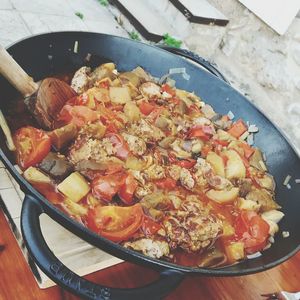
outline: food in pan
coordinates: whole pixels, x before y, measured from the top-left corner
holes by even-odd
[[[42,129],[29,125],[17,129],[14,134],[17,162],[27,180],[52,203],[99,235],[149,256],[187,266],[214,267],[235,263],[269,247],[278,228],[277,222],[284,216],[274,198],[275,183],[273,178],[268,172],[261,150],[247,143],[254,132],[242,119],[232,121],[233,116],[217,114],[210,105],[205,103],[194,93],[179,89],[167,82],[161,84],[139,67],[129,72],[118,72],[113,63],[107,63],[92,70],[87,67],[79,68],[70,84],[79,95],[67,101],[49,127]],[[44,124],[43,115],[39,115],[38,124]]]

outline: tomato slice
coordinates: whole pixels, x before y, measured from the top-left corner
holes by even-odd
[[[125,180],[125,183],[121,186],[119,191],[118,194],[121,200],[127,205],[132,204],[134,192],[138,186],[138,184],[133,175],[129,174],[128,175]]]
[[[166,178],[162,179],[155,181],[156,186],[161,189],[165,189],[170,190],[174,189],[176,186],[176,180],[175,180],[171,178]]]
[[[98,116],[97,112],[94,111],[87,107],[83,106],[79,106],[77,105],[73,106],[66,104],[68,105],[64,105],[64,106],[60,112],[58,118],[58,120],[65,122],[66,124],[73,123],[77,126],[80,127],[84,125],[88,122],[92,122],[97,120]]]
[[[172,96],[173,98],[176,94],[176,90],[172,88],[172,87],[167,84],[163,84],[161,87],[161,91],[164,92],[165,92]]]
[[[92,230],[98,234],[102,236],[115,242],[120,242],[129,238],[141,227],[144,215],[142,208],[140,204],[136,204],[130,207],[110,206],[98,206],[94,208],[89,210],[87,218],[87,226]]]
[[[39,129],[30,126],[26,126],[21,128],[17,130],[14,136],[14,140],[16,147],[17,164],[22,168],[25,169],[38,163],[42,161],[47,155],[50,151],[51,145],[51,140],[49,136],[43,131]]]
[[[140,103],[139,108],[142,113],[142,114],[147,115],[149,115],[156,107],[157,109],[157,105],[150,104],[149,102],[144,101]]]
[[[240,119],[239,120],[232,125],[232,126],[227,132],[233,136],[237,138],[239,138],[243,133],[247,131],[247,127],[244,122]]]
[[[210,139],[213,134],[212,128],[209,126],[203,126],[195,125],[189,130],[188,135],[189,138],[194,138],[196,137],[201,139],[205,141],[211,140]]]
[[[256,212],[252,211],[242,211],[240,215],[237,218],[235,224],[235,231],[239,240],[240,240],[244,243],[246,252],[250,254],[250,253],[254,253],[263,249],[266,245],[269,234],[269,227],[268,223],[261,218]]]
[[[116,156],[121,159],[124,160],[127,158],[130,153],[129,148],[126,142],[123,138],[123,137],[118,134],[114,133],[110,133],[106,134],[106,136],[111,142],[116,151]]]
[[[190,169],[191,168],[195,165],[197,161],[194,159],[189,158],[187,159],[180,159],[180,160],[176,158],[174,154],[171,153],[169,156],[169,161],[174,164],[184,168]]]
[[[94,179],[91,184],[92,188],[92,192],[93,196],[101,200],[108,202],[110,202],[115,195],[117,194],[121,187],[124,183],[126,178],[124,173],[120,173],[116,174],[113,174],[109,175],[99,176]]]
[[[142,229],[144,233],[146,236],[153,235],[160,229],[163,227],[158,223],[153,220],[153,219],[148,216],[144,215],[142,225]]]

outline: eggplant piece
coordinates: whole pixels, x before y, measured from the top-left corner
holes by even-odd
[[[282,208],[274,201],[273,196],[270,192],[265,189],[255,189],[246,195],[246,200],[252,200],[258,202],[261,206],[260,210],[263,212],[267,211]]]
[[[73,170],[73,165],[69,162],[67,160],[63,155],[59,155],[55,153],[51,152],[43,159],[39,166],[40,169],[55,179],[63,179],[69,175]]]

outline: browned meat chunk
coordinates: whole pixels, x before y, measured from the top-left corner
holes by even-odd
[[[184,201],[178,210],[171,211],[168,218],[164,221],[164,225],[169,243],[170,247],[174,249],[179,247],[188,252],[193,252],[198,251],[207,247],[216,239],[221,230],[221,221],[211,214],[209,212],[199,201]]]

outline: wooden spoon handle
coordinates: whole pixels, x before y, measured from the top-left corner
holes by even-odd
[[[0,73],[25,97],[29,96],[36,92],[38,88],[38,84],[36,84],[33,80],[21,67],[0,44]]]

